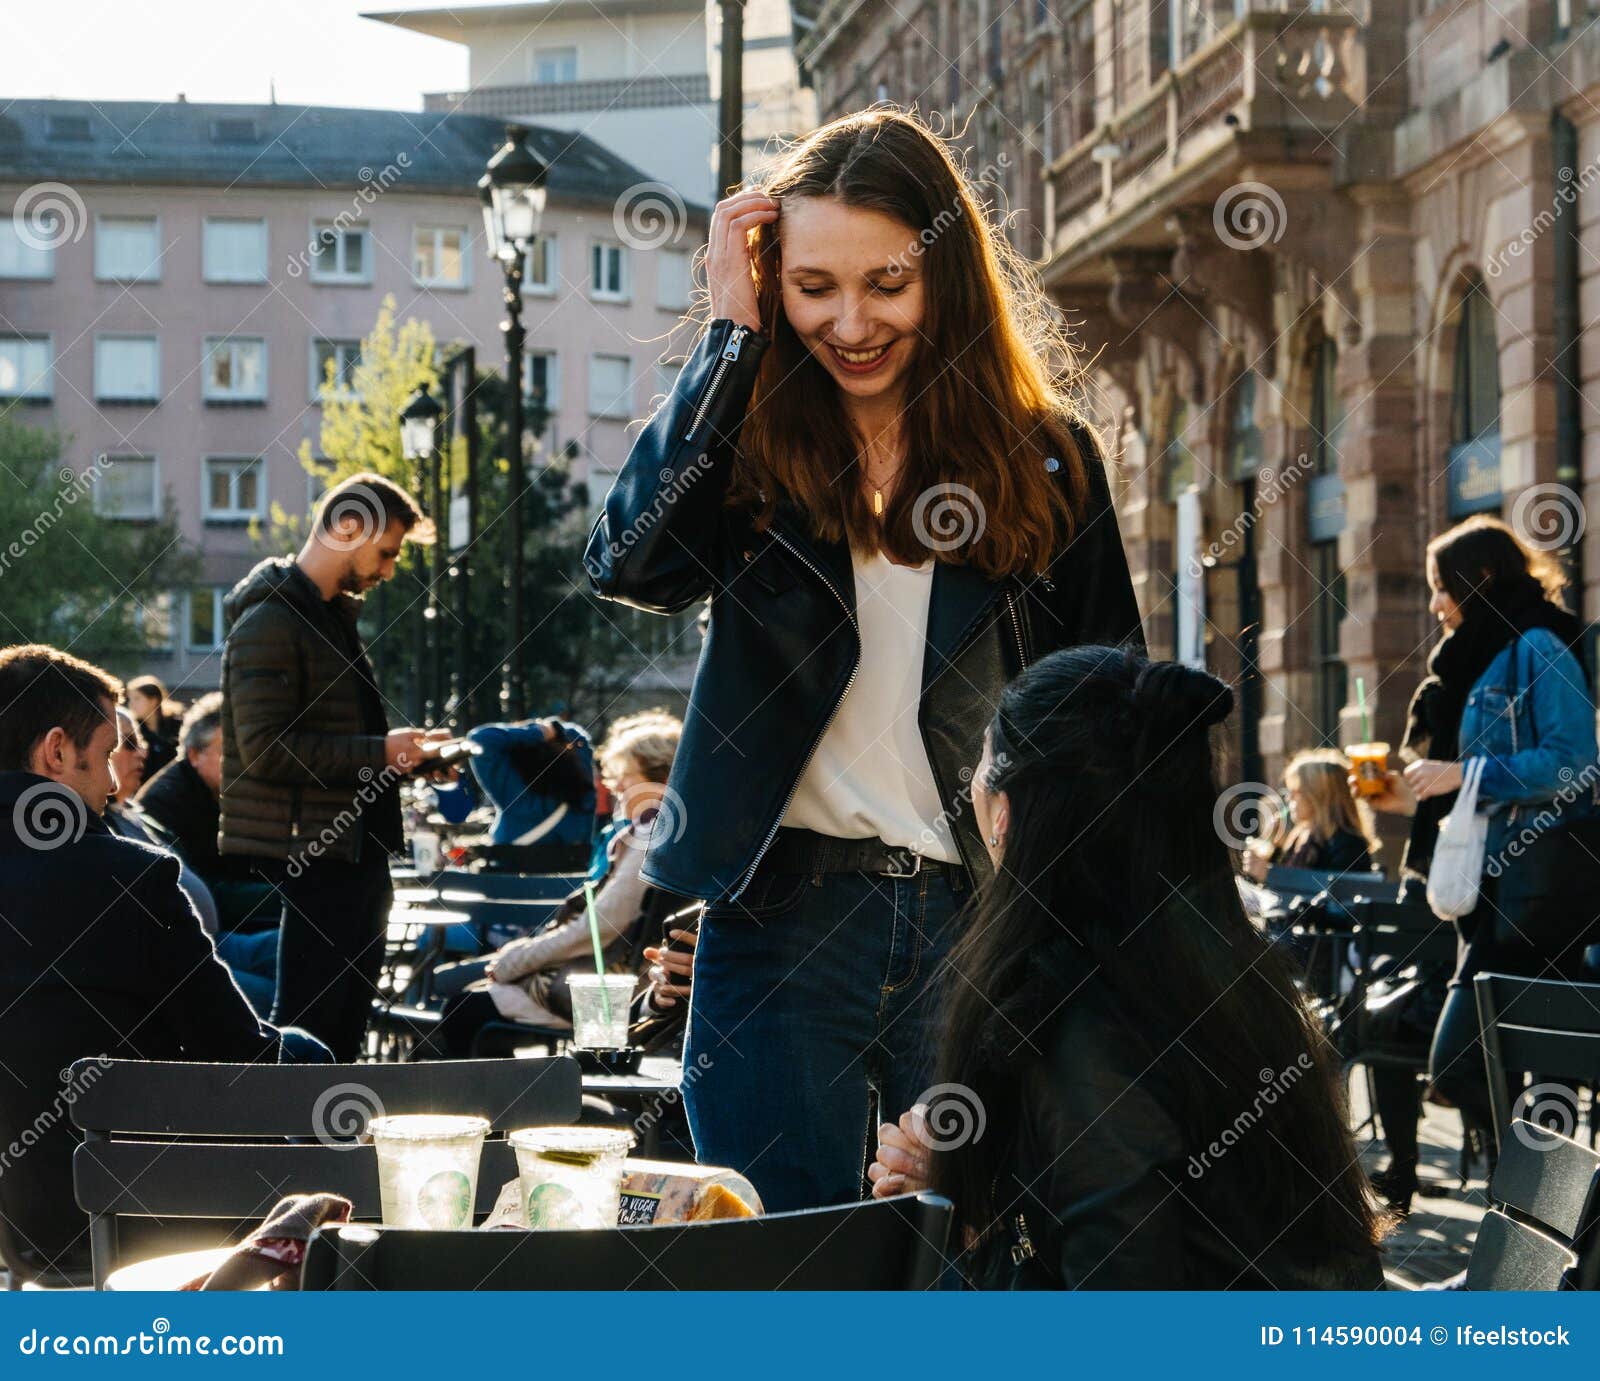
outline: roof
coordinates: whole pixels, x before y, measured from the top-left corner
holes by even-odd
[[[438,193],[473,193],[489,157],[505,140],[505,121],[484,116],[315,106],[61,100],[18,100],[0,104],[0,180],[255,187],[362,188],[375,180],[393,189]],[[610,202],[632,187],[658,181],[582,133],[530,125],[528,145],[550,164],[549,189],[553,200]],[[707,208],[687,203],[690,216],[709,216]]]
[[[362,12],[361,17],[390,24],[441,39],[464,43],[469,41],[471,31],[487,26],[520,25],[535,27],[546,21],[591,20],[633,15],[705,13],[704,0],[537,0],[533,3],[494,4],[478,6],[432,7],[386,11]]]

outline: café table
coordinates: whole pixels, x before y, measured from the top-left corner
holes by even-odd
[[[660,1150],[660,1125],[664,1113],[681,1095],[682,1066],[680,1060],[664,1056],[645,1056],[641,1061],[639,1070],[632,1074],[601,1074],[585,1072],[582,1077],[582,1091],[600,1096],[633,1114],[639,1139],[635,1154],[642,1159],[657,1158]]]
[[[427,933],[416,937],[418,942],[415,962],[408,976],[405,995],[425,1002],[429,996],[433,971],[445,954],[446,934],[450,927],[471,922],[472,917],[467,912],[432,906],[396,906],[390,911],[389,925],[402,927],[402,936],[409,935],[411,926],[421,928]],[[401,955],[391,953],[386,968]],[[391,968],[389,975],[391,982],[396,981]]]
[[[227,1246],[166,1254],[123,1266],[109,1273],[104,1288],[108,1291],[124,1292],[141,1291],[174,1291],[191,1281],[214,1270],[230,1255],[232,1249]],[[265,1285],[256,1288],[265,1289]]]

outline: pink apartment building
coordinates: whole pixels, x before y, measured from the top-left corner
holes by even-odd
[[[222,595],[264,553],[249,536],[251,518],[306,510],[316,489],[297,458],[302,439],[320,445],[318,386],[329,358],[346,368],[390,294],[399,320],[427,320],[440,344],[474,343],[480,365],[503,367],[501,269],[487,254],[475,183],[505,134],[501,120],[469,115],[288,106],[12,101],[0,114],[0,213],[0,294],[0,404],[18,399],[17,416],[64,433],[66,462],[80,470],[107,456],[93,499],[101,514],[127,522],[148,521],[168,503],[203,561],[199,582],[150,609],[149,627],[164,647],[121,671],[150,670],[191,694],[218,683]],[[551,166],[544,233],[527,266],[524,312],[529,351],[528,386],[546,389],[552,448],[577,443],[578,468],[597,504],[628,451],[630,427],[668,387],[691,340],[678,323],[689,302],[691,253],[704,241],[707,211],[653,187],[648,176],[580,133],[535,127],[528,142]],[[46,203],[60,210],[47,238],[29,230],[28,213]],[[641,219],[629,211],[648,201],[666,205],[666,216]]]

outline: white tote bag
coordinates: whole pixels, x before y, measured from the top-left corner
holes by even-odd
[[[1488,823],[1487,816],[1478,811],[1478,791],[1485,759],[1475,756],[1467,765],[1456,801],[1442,824],[1429,871],[1426,894],[1429,907],[1440,919],[1453,920],[1466,916],[1476,907],[1484,868]]]

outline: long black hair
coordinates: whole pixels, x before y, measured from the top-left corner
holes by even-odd
[[[991,763],[986,786],[1009,796],[1009,829],[995,877],[976,895],[946,975],[939,1081],[968,1088],[987,1112],[988,1133],[933,1156],[933,1186],[953,1200],[963,1226],[982,1234],[1018,1206],[996,1191],[1022,1117],[1022,1075],[1048,1048],[1048,1034],[1079,984],[1097,984],[1159,1075],[1171,1113],[1194,1152],[1202,1152],[1249,1108],[1253,1130],[1228,1141],[1229,1150],[1179,1189],[1200,1199],[1242,1247],[1303,1253],[1331,1266],[1368,1254],[1384,1229],[1357,1162],[1330,1051],[1279,957],[1252,928],[1242,910],[1227,849],[1214,821],[1218,795],[1207,729],[1232,709],[1231,689],[1206,673],[1110,647],[1081,647],[1047,655],[1006,688],[988,732]]]

